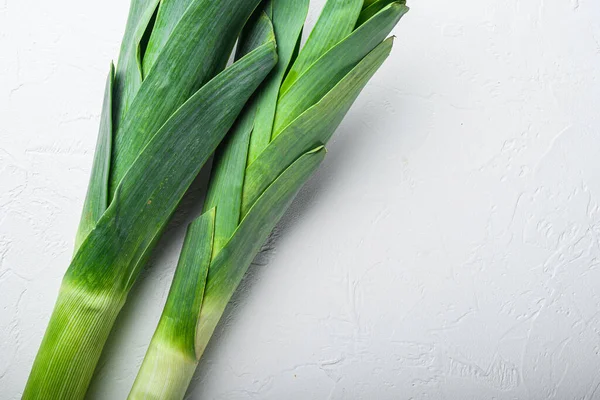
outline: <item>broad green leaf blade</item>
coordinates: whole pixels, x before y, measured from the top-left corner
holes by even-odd
[[[142,73],[139,47],[143,36],[146,31],[160,0],[132,0],[127,24],[121,47],[116,71],[114,97],[114,114],[113,118],[116,132],[119,123],[135,97],[142,83]]]
[[[332,47],[350,34],[353,30],[362,7],[362,0],[328,0],[318,20],[310,34],[302,50],[295,61],[282,86],[280,91],[285,92],[287,87],[291,86],[302,73],[319,58]]]
[[[102,293],[108,290],[127,291],[136,279],[141,267],[139,261],[146,256],[158,233],[162,230],[187,189],[201,168],[230,128],[246,101],[275,64],[277,56],[274,43],[267,43],[234,64],[205,85],[180,108],[155,135],[121,181],[113,200],[93,231],[86,238],[75,257],[64,279]]]
[[[211,258],[215,215],[214,209],[202,215],[189,225],[179,260],[163,312],[156,330],[128,398],[133,400],[154,398],[165,399],[175,399],[183,397],[196,366],[195,335]]]
[[[280,87],[293,55],[308,12],[309,0],[271,0],[271,5],[267,4],[266,7],[272,7],[272,19],[278,48],[279,60],[278,64],[264,84],[258,97],[257,114],[255,119],[254,130],[251,138],[249,154],[249,162],[253,161],[268,144],[271,139],[274,119]]]
[[[217,254],[230,238],[239,224],[242,194],[250,137],[253,129],[256,112],[256,102],[254,98],[248,103],[234,127],[218,148],[214,158],[211,181],[204,207],[205,211],[215,207],[217,211],[215,230],[215,235],[213,251],[213,258]],[[238,48],[238,56],[243,56],[248,52],[264,44],[275,41],[273,27],[270,20],[262,10],[257,18],[250,22],[249,28],[245,29]]]
[[[313,105],[359,62],[362,58],[383,41],[404,14],[408,11],[407,7],[398,3],[393,3],[379,13],[316,61],[287,91],[281,94],[275,119],[274,132],[274,138],[290,123],[309,107]]]
[[[248,150],[256,109],[255,105],[249,105],[242,113],[231,132],[227,135],[216,152],[211,173],[211,182],[205,203],[204,209],[217,208],[215,231],[214,250],[213,254],[216,256],[227,242],[237,227],[240,220],[241,202]]]
[[[88,234],[95,226],[97,222],[108,207],[108,190],[112,144],[113,126],[112,116],[113,104],[113,93],[115,73],[114,65],[111,62],[109,74],[106,83],[98,136],[89,185],[84,203],[81,219],[75,240],[75,253]]]
[[[397,3],[406,4],[406,1],[390,0],[377,0],[366,8],[363,9],[356,23],[357,27],[363,24],[383,9],[392,3],[397,2]]]
[[[306,111],[284,130],[248,168],[244,185],[242,208],[242,216],[246,213],[269,184],[301,154],[319,143],[327,143],[362,90],[389,55],[393,44],[393,38],[389,38],[383,42],[372,51],[328,93],[316,104]]]
[[[243,25],[255,9],[260,0],[195,0],[188,8],[170,36],[152,69],[143,82],[130,108],[116,132],[112,163],[110,190],[112,194],[128,169],[147,143],[172,114],[198,89],[224,67]]]
[[[177,345],[190,356],[195,357],[195,336],[197,321],[204,294],[209,268],[212,258],[212,247],[214,235],[215,209],[205,213],[191,223],[188,228],[176,272],[165,307],[158,334],[167,336],[171,344]]]
[[[196,336],[196,355],[200,358],[226,306],[252,261],[295,196],[298,191],[321,163],[326,153],[325,148],[321,146],[302,156],[295,162],[267,189],[245,217],[231,239],[213,261],[210,268]]]
[[[162,336],[162,339],[168,340],[170,345],[174,346],[191,357],[195,359],[195,334],[200,310],[204,295],[209,268],[212,258],[212,246],[214,234],[215,211],[213,208],[196,219],[188,227],[184,242],[170,291],[155,336]]]
[[[194,0],[161,0],[157,16],[142,62],[144,75],[148,74],[158,57],[173,30],[182,17],[189,6]]]
[[[271,20],[265,12],[261,10],[259,10],[246,25],[240,36],[238,46],[236,53],[236,60],[244,56],[258,47],[270,41],[276,42],[274,28]]]

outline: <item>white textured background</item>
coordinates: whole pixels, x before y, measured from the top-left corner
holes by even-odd
[[[399,36],[392,57],[363,93],[332,141],[328,158],[285,217],[267,257],[254,268],[200,366],[190,394],[191,399],[600,399],[600,80],[600,3],[596,0],[475,0],[463,1],[413,1],[412,10],[394,32]],[[129,6],[125,0],[80,1],[0,0],[0,400],[19,399],[53,305],[62,275],[68,265],[92,158],[108,61],[116,56]],[[184,225],[199,209],[200,180],[167,234],[149,268],[134,289],[101,362],[91,393],[91,399],[121,399],[128,393],[162,307],[179,250]],[[311,22],[322,2],[314,0]]]

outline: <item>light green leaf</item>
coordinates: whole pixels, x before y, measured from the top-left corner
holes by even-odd
[[[253,161],[268,144],[271,139],[274,119],[280,87],[293,55],[308,12],[309,0],[272,0],[266,6],[268,10],[272,6],[272,18],[278,49],[279,61],[276,67],[263,85],[257,99],[257,112],[249,149],[249,162]]]
[[[211,173],[211,184],[205,202],[204,210],[213,208],[217,209],[214,246],[214,255],[216,256],[229,239],[237,227],[240,219],[242,191],[243,187],[249,143],[252,130],[256,106],[247,106],[231,131],[225,138],[217,150]]]
[[[97,222],[108,206],[108,190],[112,144],[113,124],[112,119],[114,79],[115,75],[114,65],[111,63],[108,77],[106,83],[99,130],[90,179],[79,226],[75,240],[75,253],[88,234],[95,226]]]
[[[160,321],[154,334],[148,350],[128,398],[132,400],[143,399],[162,399],[169,400],[182,399],[196,366],[195,339],[196,328],[211,259],[215,213],[213,209],[202,215],[189,225],[177,267]]]
[[[195,336],[199,314],[204,295],[209,269],[212,257],[212,246],[214,234],[215,210],[213,209],[203,214],[192,222],[188,227],[175,275],[170,290],[156,335],[160,336],[169,341],[170,345],[178,347],[182,351],[195,359]]]
[[[250,138],[254,125],[254,120],[256,113],[256,102],[254,98],[248,103],[234,127],[217,149],[214,159],[211,175],[211,182],[205,203],[204,209],[209,210],[216,207],[217,212],[215,228],[215,236],[213,252],[214,258],[229,239],[239,224],[240,218],[241,200]],[[238,50],[238,57],[242,56],[265,43],[274,41],[273,27],[269,18],[264,12],[260,11],[256,20],[249,23],[249,28],[244,30]]]
[[[330,50],[311,66],[287,91],[282,93],[278,104],[274,127],[274,138],[278,135],[283,129],[303,112],[318,101],[326,93],[344,76],[367,54],[385,38],[404,14],[408,11],[407,7],[398,3],[393,3],[375,16]]]
[[[373,50],[328,93],[316,104],[310,108],[287,127],[247,169],[244,186],[242,206],[242,216],[246,213],[269,184],[302,153],[319,143],[326,144],[364,87],[389,55],[393,44],[393,38],[388,38]]]
[[[325,156],[326,152],[323,146],[319,146],[301,157],[282,173],[280,177],[273,182],[258,200],[243,220],[231,239],[213,261],[210,268],[198,325],[196,337],[196,349],[197,359],[201,356],[226,306],[252,261],[275,226],[299,190],[320,164]]]
[[[339,42],[353,31],[355,25],[362,6],[362,0],[328,0],[324,7],[322,12],[299,55],[292,67],[281,87],[281,92],[285,92],[288,87],[291,86],[302,73],[319,58],[332,47]]]
[[[114,123],[114,127],[113,131],[116,131],[119,123],[137,94],[142,82],[142,73],[140,55],[140,43],[157,8],[160,0],[132,0],[127,24],[121,47],[116,71],[114,97],[114,113],[113,117]]]
[[[161,0],[158,10],[157,16],[144,55],[142,62],[144,75],[147,75],[156,61],[175,27],[182,17],[189,6],[194,0]]]

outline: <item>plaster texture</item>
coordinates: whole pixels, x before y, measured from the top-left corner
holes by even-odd
[[[459,2],[412,1],[412,9],[394,32],[398,37],[393,55],[364,91],[334,137],[325,163],[301,192],[238,293],[199,368],[189,393],[189,399],[332,399],[456,399],[539,400],[600,399],[600,22],[600,2],[592,0],[467,0]],[[69,261],[92,161],[104,83],[110,60],[116,57],[128,9],[127,0],[79,1],[0,0],[0,400],[19,399]],[[132,294],[98,368],[89,399],[121,399],[128,393],[165,301],[186,223],[198,213],[206,172],[194,186]],[[311,25],[324,1],[316,0],[311,8]]]

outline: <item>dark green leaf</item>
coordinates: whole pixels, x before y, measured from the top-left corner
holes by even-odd
[[[317,22],[298,57],[294,63],[281,88],[281,92],[285,92],[287,88],[293,84],[299,76],[319,58],[332,47],[351,33],[355,25],[362,6],[362,0],[328,0]]]
[[[114,113],[113,117],[115,132],[120,121],[135,97],[142,83],[142,73],[140,55],[140,43],[157,8],[160,0],[132,0],[127,24],[121,48],[116,71],[114,97]]]
[[[75,253],[88,234],[95,226],[97,222],[108,207],[108,190],[112,143],[112,127],[113,91],[115,72],[114,66],[111,62],[109,74],[106,83],[99,130],[90,179],[79,226],[75,240]]]
[[[241,199],[247,160],[250,137],[253,129],[256,110],[256,102],[254,98],[248,103],[234,127],[218,148],[214,158],[211,182],[205,203],[204,209],[209,210],[213,207],[217,210],[213,256],[217,254],[229,239],[238,226],[240,219]],[[274,41],[274,34],[271,22],[265,13],[261,11],[257,19],[251,22],[244,31],[238,51],[238,56],[242,56],[267,42]]]
[[[176,347],[193,358],[195,358],[195,336],[199,313],[203,299],[210,264],[212,257],[212,248],[215,217],[215,210],[213,209],[200,216],[189,225],[169,294],[155,336],[160,336],[166,339],[169,344]]]
[[[303,112],[318,101],[326,93],[344,76],[367,54],[385,38],[401,18],[409,10],[406,6],[394,3],[383,10],[330,50],[311,66],[286,92],[282,92],[277,108],[274,127],[274,138],[278,135],[283,129]]]
[[[361,25],[367,21],[383,9],[390,4],[395,2],[405,4],[405,1],[391,0],[377,0],[366,8],[363,9],[356,23],[357,27]]]
[[[186,10],[194,0],[161,0],[159,7],[157,16],[142,62],[142,70],[146,76],[158,58],[159,55],[177,24],[180,21]]]
[[[319,143],[326,144],[364,87],[389,55],[394,40],[390,37],[374,49],[328,93],[316,104],[310,108],[285,129],[247,169],[242,202],[242,215],[244,215],[269,184],[302,153]]]
[[[109,290],[128,291],[135,280],[141,267],[140,261],[147,255],[159,232],[163,229],[188,187],[229,129],[248,98],[276,63],[276,52],[274,43],[267,43],[235,63],[204,86],[193,96],[169,119],[148,144],[122,180],[110,205],[94,229],[82,244],[71,265],[65,279],[76,282],[82,286],[101,293]]]
[[[299,190],[320,164],[327,153],[322,145],[302,156],[274,181],[258,200],[243,220],[231,239],[213,261],[210,268],[205,291],[205,295],[200,314],[196,338],[196,352],[198,359],[203,352],[226,306],[252,261],[275,226]]]
[[[257,99],[257,112],[249,149],[249,162],[255,159],[271,140],[274,118],[278,99],[279,89],[292,57],[308,12],[309,0],[271,0],[272,5],[267,4],[267,7],[272,7],[272,19],[278,48],[279,60],[278,64],[263,85]]]
[[[112,195],[118,184],[139,154],[169,117],[196,91],[224,67],[242,27],[257,6],[260,0],[195,0],[188,8],[171,34],[154,65],[144,81],[116,133],[112,161],[110,190]]]
[[[271,20],[263,10],[258,10],[243,30],[240,36],[236,56],[236,60],[242,57],[258,47],[270,41],[276,42],[273,24],[272,24]]]

